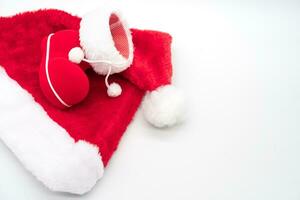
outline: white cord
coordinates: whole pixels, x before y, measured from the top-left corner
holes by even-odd
[[[51,38],[54,34],[53,33],[49,35],[47,39],[47,43],[46,56],[45,67],[46,71],[46,75],[48,83],[51,89],[55,96],[60,102],[62,104],[67,107],[71,107],[71,105],[69,105],[62,100],[54,88],[50,79],[48,67],[49,60],[50,48],[50,42]]]
[[[108,89],[110,85],[108,82],[108,77],[110,76],[111,70],[111,68],[113,67],[109,66],[109,69],[107,74],[105,78],[105,84]]]
[[[112,66],[117,65],[121,65],[126,63],[127,62],[117,63],[112,63],[111,61],[107,60],[90,60],[83,58],[85,59],[81,60],[91,64],[98,63],[103,63],[109,65],[109,68],[105,78],[105,84],[108,89],[110,85],[108,82],[108,79],[110,75],[112,70]]]
[[[91,64],[102,63],[114,66],[119,65],[127,64],[125,63],[127,62],[112,63],[111,61],[107,60],[90,60],[85,58],[81,60]]]
[[[112,65],[112,62],[108,60],[89,60],[85,58],[81,60],[91,64],[100,63],[102,63]]]

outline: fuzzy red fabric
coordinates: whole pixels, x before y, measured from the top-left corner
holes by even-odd
[[[44,94],[51,103],[56,106],[60,108],[64,108],[68,107],[61,103],[57,98],[53,92],[49,84],[47,77],[46,67],[47,47],[48,37],[49,37],[49,47],[48,74],[50,78],[52,86],[55,90],[64,103],[71,106],[75,105],[85,99],[89,91],[89,83],[88,78],[84,71],[84,67],[81,68],[80,65],[74,63],[69,60],[68,55],[69,52],[72,48],[80,46],[79,37],[78,31],[74,30],[63,30],[57,32],[53,35],[45,37],[42,42],[41,47],[42,56],[40,70],[40,82],[41,88]],[[82,62],[83,65],[87,63]]]
[[[166,85],[171,83],[172,72],[171,53],[170,47],[172,39],[169,34],[163,33],[156,31],[144,31],[132,29],[132,35],[134,46],[135,47],[133,64],[127,70],[123,72],[123,75],[133,83],[143,90],[149,90],[151,91],[162,85]]]
[[[122,84],[123,94],[117,98],[111,98],[107,96],[106,89],[104,82],[104,77],[96,74],[91,70],[87,70],[90,88],[87,98],[81,103],[67,110],[61,110],[51,105],[46,99],[41,90],[39,82],[39,67],[42,57],[40,46],[43,38],[51,33],[66,29],[71,29],[78,30],[79,26],[80,18],[58,10],[39,10],[41,11],[23,13],[10,18],[0,18],[0,65],[4,67],[7,73],[12,79],[16,80],[21,87],[29,92],[34,98],[36,102],[40,104],[52,119],[66,130],[75,141],[84,140],[89,142],[98,146],[101,152],[103,164],[106,166],[111,156],[116,149],[121,137],[132,119],[139,105],[146,90],[152,90],[161,85],[170,83],[172,71],[170,57],[170,48],[171,38],[168,34],[159,32],[132,30],[133,40],[135,48],[133,65],[124,73],[112,76],[112,80]]]

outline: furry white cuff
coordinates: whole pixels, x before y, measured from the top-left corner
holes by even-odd
[[[98,9],[87,14],[81,20],[79,33],[80,37],[80,44],[84,51],[85,55],[88,60],[105,60],[110,62],[108,63],[101,63],[97,62],[91,63],[94,70],[98,73],[104,75],[108,73],[110,63],[112,67],[111,74],[116,73],[123,71],[128,68],[131,64],[133,59],[133,46],[131,34],[119,12],[109,7],[104,8]]]

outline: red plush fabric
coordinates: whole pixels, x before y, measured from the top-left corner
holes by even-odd
[[[124,76],[140,88],[144,90],[155,90],[158,86],[166,85],[171,83],[172,72],[171,53],[171,43],[172,39],[169,34],[156,31],[144,31],[132,29],[132,35],[134,46],[135,47],[133,64],[123,73]]]
[[[145,90],[151,89],[170,82],[171,77],[170,48],[170,36],[166,34],[155,32],[132,30],[135,49],[135,56],[133,64],[127,72],[117,75],[113,75],[111,81],[115,81],[122,85],[123,92],[121,96],[114,98],[108,97],[104,83],[104,77],[97,75],[91,69],[87,70],[87,75],[89,79],[90,90],[86,99],[81,103],[67,110],[61,110],[51,105],[46,99],[41,90],[39,82],[39,68],[42,57],[42,53],[40,47],[42,39],[49,34],[55,32],[66,29],[71,29],[78,30],[79,26],[80,18],[71,15],[62,11],[54,10],[42,10],[40,11],[24,13],[10,18],[0,18],[0,65],[3,66],[10,77],[18,82],[20,86],[29,92],[34,98],[36,102],[40,104],[52,119],[66,130],[76,141],[81,140],[87,141],[98,146],[101,152],[103,163],[106,166],[112,154],[116,149],[121,137],[132,119],[142,99]]]
[[[85,99],[89,91],[89,83],[88,78],[83,69],[77,64],[71,62],[68,58],[68,54],[70,50],[74,47],[79,47],[79,36],[78,31],[72,30],[65,30],[54,33],[49,39],[48,57],[48,73],[51,84],[55,91],[65,104],[72,106],[75,105]],[[41,61],[40,72],[40,82],[41,88],[48,100],[54,105],[60,108],[66,108],[69,106],[66,106],[57,99],[51,88],[46,74],[47,74],[46,66],[47,48],[48,36],[43,39],[41,46],[42,57]]]

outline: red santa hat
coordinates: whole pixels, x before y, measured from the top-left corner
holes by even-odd
[[[139,106],[142,101],[144,115],[149,122],[155,126],[160,127],[171,126],[178,122],[182,115],[183,100],[181,94],[171,84],[172,69],[170,48],[171,42],[171,36],[166,33],[133,29],[128,29],[119,13],[113,10],[109,11],[98,11],[88,14],[81,19],[59,10],[42,10],[33,12],[29,12],[6,18],[0,18],[0,137],[30,172],[39,180],[52,190],[81,194],[88,192],[103,175],[104,169],[116,148],[121,138]],[[41,73],[40,68],[45,69],[46,59],[49,63],[60,62],[60,66],[68,66],[72,71],[70,75],[64,71],[65,77],[73,77],[72,82],[66,81],[69,88],[75,85],[77,80],[83,84],[76,84],[84,90],[88,86],[88,93],[82,93],[82,102],[63,111],[48,100],[44,90],[48,90],[53,99],[57,98],[53,92],[57,93],[58,97],[65,95],[60,87],[63,77],[51,78],[52,87],[42,88],[40,82]],[[122,94],[115,98],[109,97],[106,92],[105,77],[98,74],[106,75],[109,62],[114,64],[110,70],[112,75],[111,79],[122,87]],[[93,69],[85,72],[86,78],[78,71],[85,69],[86,64],[81,63],[79,69],[75,66],[84,59],[88,61],[99,60],[110,61],[105,63],[90,62]],[[71,31],[71,44],[66,41],[60,39],[55,34],[66,30]],[[57,38],[53,40],[52,46],[47,52],[47,40],[52,33]],[[110,31],[113,23],[122,28],[116,32]],[[42,74],[47,82],[47,74]],[[114,38],[114,34],[118,35],[119,40]],[[49,77],[54,73],[48,71]],[[40,48],[42,42],[42,52]]]

